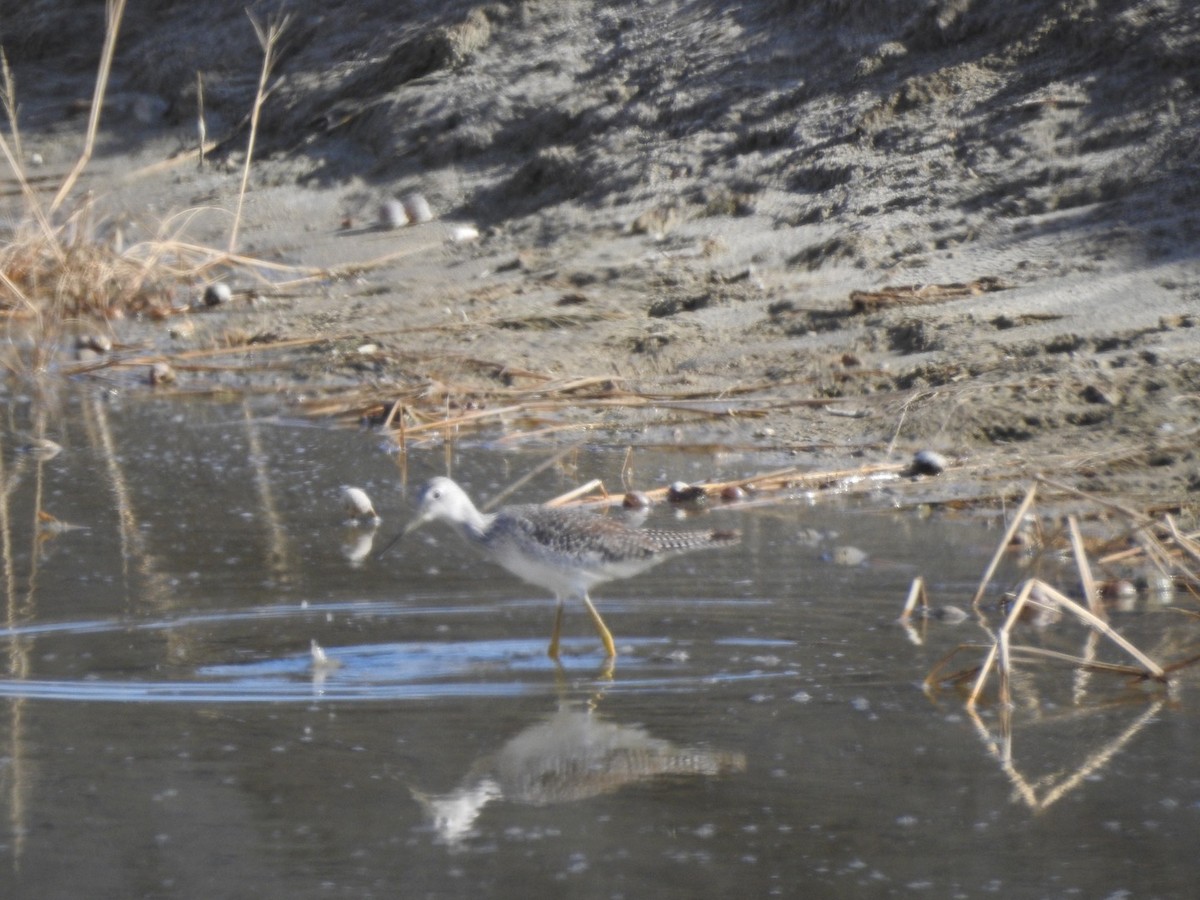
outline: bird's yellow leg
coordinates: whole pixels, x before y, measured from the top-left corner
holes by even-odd
[[[559,645],[564,603],[561,597],[558,600],[556,614],[552,634],[551,641],[546,654],[553,660],[558,661],[559,657]]]
[[[595,608],[586,592],[583,595],[583,600],[592,618],[595,627],[604,645],[608,658],[611,659],[615,658],[617,654],[612,635]]]

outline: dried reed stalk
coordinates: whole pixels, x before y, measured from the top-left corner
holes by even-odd
[[[1073,554],[1079,571],[1082,591],[1092,613],[1101,619],[1107,620],[1107,615],[1100,600],[1099,592],[1094,581],[1088,561],[1077,519],[1072,515],[1067,518]]]
[[[0,103],[4,108],[6,118],[9,124],[16,156],[23,166],[24,158],[20,136],[20,130],[18,122],[18,106],[16,98],[15,80],[13,76],[4,49],[0,46],[0,79],[2,79],[2,93],[0,93]]]
[[[573,451],[576,447],[566,447],[544,460],[532,469],[492,497],[480,507],[484,511],[489,511],[505,499],[544,471],[559,463],[563,458]]]
[[[992,645],[981,667],[979,675],[967,702],[967,709],[974,709],[999,652],[1000,642],[994,635]],[[1017,596],[1004,623],[1001,627],[1000,632],[1007,632],[1016,621],[1029,599],[1035,584],[1034,579],[1029,579]]]
[[[263,59],[257,88],[251,110],[248,142],[236,208],[230,234],[228,248],[230,255],[236,250],[238,234],[256,139],[259,119],[262,107],[269,92],[268,83],[275,60],[274,53],[276,44],[290,23],[292,15],[284,14],[270,18],[264,27],[248,9],[247,13],[263,53]]]
[[[546,502],[545,506],[560,506],[565,505],[595,490],[600,490],[603,495],[602,499],[606,500],[608,496],[601,479],[593,479]]]
[[[106,32],[98,72],[90,108],[84,148],[74,167],[63,182],[49,207],[51,214],[59,208],[90,161],[93,152],[105,95],[113,60],[116,42],[125,6],[125,0],[106,0]]]
[[[1140,663],[1154,679],[1165,682],[1165,670],[1118,633],[1106,622],[1047,583],[1034,579],[1039,590],[1052,599],[1063,609],[1071,612],[1077,617],[1115,643]]]
[[[918,576],[913,579],[899,621],[904,622],[909,620],[919,601],[923,609],[928,609],[929,605],[928,597],[923,577]]]
[[[990,562],[972,599],[972,605],[976,610],[999,564],[1034,500],[1037,492],[1036,481],[1028,490],[1022,502],[1015,513]]]

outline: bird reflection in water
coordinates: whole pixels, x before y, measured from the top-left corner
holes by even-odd
[[[472,835],[475,823],[488,802],[500,800],[526,805],[540,806],[577,801],[616,791],[624,786],[661,777],[716,776],[745,771],[744,753],[683,746],[651,736],[643,727],[623,725],[605,719],[588,704],[563,702],[554,714],[517,734],[495,753],[478,760],[458,788],[445,795],[429,795],[413,790],[413,794],[423,806],[440,841],[456,846]]]

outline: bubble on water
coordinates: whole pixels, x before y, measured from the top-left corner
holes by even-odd
[[[569,875],[581,875],[588,870],[588,858],[582,853],[571,853],[571,856],[566,865],[566,869]]]

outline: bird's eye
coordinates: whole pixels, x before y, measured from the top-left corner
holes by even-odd
[[[440,490],[433,490],[430,495],[432,499],[436,500],[441,498],[441,494]]]

